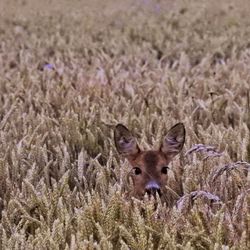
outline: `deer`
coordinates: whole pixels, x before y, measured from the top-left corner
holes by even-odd
[[[177,154],[179,154],[181,151],[185,142],[185,127],[183,123],[178,123],[171,127],[168,131],[164,137],[162,141],[158,150],[141,150],[138,144],[136,139],[127,127],[121,124],[117,124],[114,130],[114,140],[116,149],[118,153],[127,159],[131,167],[131,174],[133,183],[134,191],[133,189],[134,196],[140,197],[144,197],[145,194],[156,197],[157,193],[161,197],[163,193],[164,188],[167,183],[168,179],[169,164]]]

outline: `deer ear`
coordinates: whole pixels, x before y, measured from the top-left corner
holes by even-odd
[[[126,157],[129,157],[135,155],[140,152],[140,150],[137,144],[136,139],[132,134],[124,125],[120,124],[119,124],[115,127],[114,134],[114,139],[116,148],[118,152]]]
[[[185,128],[183,123],[179,123],[175,125],[168,131],[166,136],[165,136],[160,149],[165,155],[166,157],[171,159],[177,155],[182,149],[185,141]]]

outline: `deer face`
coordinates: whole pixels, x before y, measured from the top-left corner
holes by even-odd
[[[132,134],[126,127],[121,124],[118,124],[115,129],[114,134],[115,144],[118,152],[126,158],[127,158],[132,168],[132,177],[134,185],[134,193],[140,197],[147,193],[150,195],[155,195],[157,192],[160,196],[162,192],[162,188],[166,185],[168,177],[168,166],[171,160],[181,151],[185,141],[185,129],[183,123],[178,123],[169,130],[166,135],[163,139],[159,150],[153,151],[155,150],[144,151],[140,150],[135,138]]]

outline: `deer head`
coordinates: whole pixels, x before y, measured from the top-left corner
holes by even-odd
[[[127,158],[132,168],[132,177],[134,185],[134,191],[135,195],[140,197],[147,193],[150,195],[155,195],[157,192],[160,196],[163,189],[167,182],[168,176],[168,166],[172,159],[182,150],[185,140],[185,128],[182,123],[178,123],[169,130],[163,139],[160,147],[158,150],[154,150],[142,151],[139,147],[135,138],[132,134],[124,125],[120,124],[117,125],[114,131],[114,138],[117,151],[126,158]]]

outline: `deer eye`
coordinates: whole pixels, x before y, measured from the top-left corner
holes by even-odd
[[[142,171],[141,170],[139,167],[134,167],[133,170],[135,175],[140,175]]]
[[[166,167],[162,167],[161,173],[163,174],[167,174],[169,168],[165,166]]]

